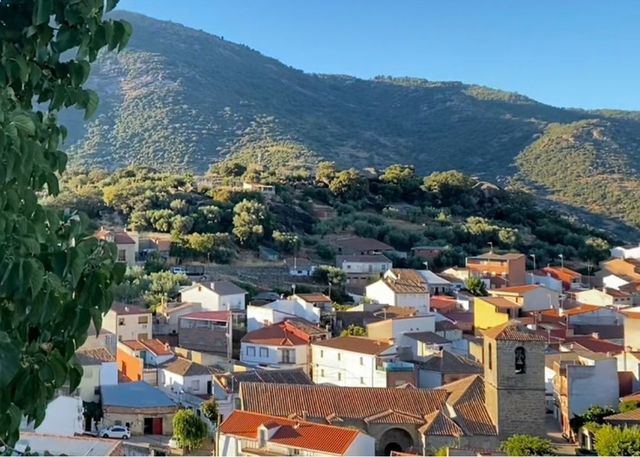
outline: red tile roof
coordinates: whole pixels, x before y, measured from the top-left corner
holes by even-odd
[[[503,287],[498,289],[489,290],[488,292],[491,294],[493,293],[498,294],[504,293],[509,294],[514,294],[521,295],[532,291],[541,288],[542,286],[535,284],[529,285],[524,285]]]
[[[451,406],[456,413],[456,421],[466,434],[474,435],[493,436],[497,434],[495,426],[485,406],[485,397],[484,382],[482,376],[478,375],[473,375],[443,386],[439,388],[450,393],[446,403]]]
[[[430,298],[430,309],[438,311],[451,311],[457,308],[458,304],[455,298],[446,296],[438,295],[432,295]]]
[[[603,309],[608,309],[603,307],[595,305],[583,304],[574,308],[564,309],[563,308],[562,312],[558,309],[550,309],[542,311],[541,314],[551,317],[573,316],[591,313],[596,312]]]
[[[160,339],[155,339],[139,340],[127,340],[120,342],[135,351],[148,350],[157,355],[169,355],[173,354],[168,344],[166,344],[159,340]]]
[[[308,293],[310,294],[295,294],[295,297],[298,297],[307,302],[312,303],[319,303],[332,302],[331,298],[324,294],[314,294]]]
[[[281,322],[247,333],[241,340],[241,342],[259,344],[271,346],[292,346],[307,345],[310,341],[310,336],[306,333],[299,329],[296,329],[291,326],[286,325],[286,322]]]
[[[610,353],[613,354],[617,354],[624,351],[624,347],[606,340],[590,337],[592,336],[586,336],[574,335],[576,336],[569,337],[565,339],[564,344],[569,344],[578,345],[592,352],[604,354]]]
[[[522,305],[515,302],[504,297],[479,297],[476,299],[491,304],[496,308],[500,310],[505,309],[518,309],[522,307]]]
[[[181,318],[189,319],[194,320],[213,321],[218,322],[227,322],[231,313],[230,311],[200,311],[181,316]]]
[[[345,419],[363,420],[391,410],[407,415],[420,416],[443,408],[448,393],[443,390],[352,387],[342,387],[322,385],[301,385],[254,383],[241,383],[240,394],[245,410],[286,417],[292,414],[301,415],[305,413],[311,418],[322,419],[332,416]]]
[[[458,437],[464,435],[464,431],[453,421],[439,410],[431,413],[425,416],[425,424],[419,428],[420,433],[433,436],[453,436]]]
[[[258,430],[261,425],[269,429],[277,428],[272,437],[266,441],[272,443],[276,445],[331,454],[343,455],[349,448],[360,432],[356,429],[326,425],[287,419],[280,417],[245,411],[236,410],[220,425],[220,433],[250,440],[258,441]]]
[[[392,344],[384,341],[371,339],[363,337],[349,336],[344,336],[313,343],[314,345],[324,347],[372,355],[377,355],[394,346]]]
[[[135,242],[126,232],[122,231],[113,231],[102,229],[96,233],[96,238],[103,240],[111,241],[117,244],[135,244]]]
[[[521,322],[515,321],[510,321],[484,331],[483,334],[486,337],[497,340],[516,341],[540,341],[544,342],[546,341],[545,337],[529,329],[521,324]]]
[[[604,420],[608,422],[640,422],[640,409],[636,409],[630,411],[619,413],[605,417]]]

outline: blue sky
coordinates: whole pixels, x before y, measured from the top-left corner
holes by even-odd
[[[310,72],[347,74],[367,78],[377,75],[413,76],[436,80],[455,80],[519,92],[546,103],[564,107],[640,109],[640,1],[628,0],[340,0],[121,0],[120,8],[176,22],[222,36],[229,40],[245,44],[288,65]]]

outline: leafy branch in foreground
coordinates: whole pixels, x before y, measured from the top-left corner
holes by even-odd
[[[97,331],[112,302],[111,285],[122,278],[124,268],[115,262],[115,246],[89,237],[87,218],[80,214],[68,212],[62,215],[54,210],[43,208],[37,200],[40,194],[56,195],[59,191],[58,178],[65,169],[68,156],[59,149],[67,131],[58,121],[57,114],[62,108],[75,107],[84,110],[86,119],[94,113],[98,104],[97,94],[83,87],[89,75],[90,67],[101,49],[120,50],[125,47],[131,34],[131,26],[123,21],[103,20],[104,13],[114,8],[118,0],[87,0],[72,2],[65,0],[10,0],[0,3],[0,158],[0,440],[10,447],[17,441],[20,422],[23,416],[37,425],[44,419],[46,407],[60,387],[66,384],[73,390],[80,382],[83,370],[73,357],[76,350],[85,340],[92,321]]]

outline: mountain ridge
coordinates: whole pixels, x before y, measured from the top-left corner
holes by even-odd
[[[567,145],[590,148],[580,122],[596,121],[606,136],[622,134],[620,143],[598,143],[594,148],[614,147],[616,157],[626,157],[618,175],[635,189],[635,164],[639,156],[635,136],[640,137],[640,112],[602,109],[592,110],[552,107],[521,94],[453,81],[441,82],[409,77],[378,77],[366,80],[350,76],[306,73],[241,44],[178,24],[118,10],[114,15],[133,23],[134,32],[128,49],[118,55],[101,56],[88,83],[101,95],[97,118],[84,127],[78,115],[68,115],[63,119],[70,128],[68,147],[73,166],[112,169],[131,164],[152,165],[160,169],[205,172],[213,162],[236,156],[283,154],[288,158],[301,154],[300,166],[328,159],[344,167],[384,167],[394,163],[414,164],[420,173],[455,169],[504,184],[516,177],[523,183],[544,187],[552,198],[640,225],[640,208],[631,205],[634,215],[626,217],[627,205],[614,198],[614,210],[593,205],[594,196],[582,197],[597,187],[602,193],[602,179],[609,171],[608,165],[599,159],[590,164],[597,170],[577,176],[570,192],[549,167],[569,152]],[[558,140],[556,125],[571,126],[563,135],[572,137],[566,144]],[[537,157],[530,148],[541,149],[545,151]]]

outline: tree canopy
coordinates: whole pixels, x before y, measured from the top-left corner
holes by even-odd
[[[73,357],[75,350],[85,341],[91,321],[98,330],[112,302],[110,286],[122,276],[124,269],[115,264],[115,246],[97,240],[89,235],[86,216],[72,212],[61,214],[54,208],[45,208],[38,203],[39,194],[58,195],[59,189],[58,176],[65,171],[68,156],[59,149],[67,131],[59,122],[57,115],[62,108],[75,107],[83,110],[87,120],[97,110],[98,98],[96,92],[84,88],[92,63],[102,49],[122,50],[126,45],[133,29],[126,21],[103,20],[103,14],[116,6],[118,0],[84,0],[80,3],[61,0],[25,0],[2,2],[0,9],[0,185],[0,346],[0,440],[11,446],[18,438],[18,429],[23,416],[37,425],[44,419],[45,409],[57,389],[67,383],[74,390],[80,382],[82,368]]]
[[[510,456],[547,456],[556,455],[556,448],[550,441],[536,436],[526,435],[513,435],[503,442],[501,443],[500,450]]]
[[[177,439],[180,445],[190,451],[199,448],[202,444],[208,433],[207,427],[203,420],[198,417],[191,409],[180,409],[174,416],[172,424],[173,426],[173,432]]]

